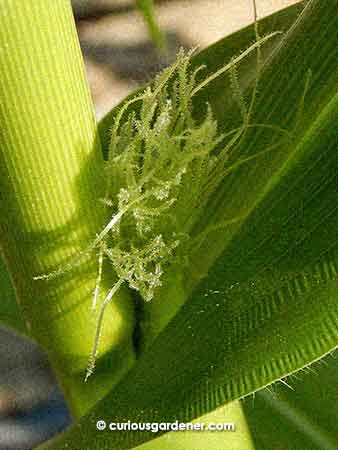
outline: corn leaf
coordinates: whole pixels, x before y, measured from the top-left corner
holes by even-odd
[[[262,450],[282,450],[286,449],[291,450],[338,450],[338,430],[337,426],[338,408],[338,391],[337,387],[338,353],[334,352],[318,362],[309,369],[287,379],[287,383],[279,383],[270,388],[261,391],[253,398],[246,398],[244,404],[244,409],[255,444],[255,448]]]

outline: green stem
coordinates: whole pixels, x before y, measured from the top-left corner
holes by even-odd
[[[95,237],[106,221],[106,212],[98,200],[103,194],[103,162],[91,100],[83,68],[83,63],[69,0],[2,0],[0,11],[0,191],[1,195],[0,242],[28,326],[32,335],[47,351],[51,362],[63,387],[74,415],[78,417],[107,392],[129,367],[134,358],[132,338],[134,316],[131,300],[122,289],[107,309],[101,334],[97,372],[89,383],[83,382],[89,356],[94,342],[98,312],[92,312],[91,304],[97,276],[96,258],[93,252],[74,270],[50,280],[32,280],[35,275],[50,272],[63,265],[73,256],[85,248]],[[102,282],[103,299],[115,281],[106,270]]]
[[[156,20],[155,14],[155,10],[153,0],[136,0],[136,4],[142,13],[149,32],[151,38],[160,53],[165,53],[166,49],[166,39],[164,34],[158,24]]]

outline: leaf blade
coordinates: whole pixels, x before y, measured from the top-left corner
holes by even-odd
[[[243,406],[257,448],[266,450],[272,447],[277,450],[285,448],[292,450],[337,450],[338,430],[336,426],[338,413],[337,406],[337,352],[334,352],[307,370],[288,380],[289,387],[281,384],[276,385],[273,390],[263,390],[257,393],[254,399],[246,399]]]

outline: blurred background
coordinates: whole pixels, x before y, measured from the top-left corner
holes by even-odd
[[[97,118],[101,118],[114,106],[139,85],[148,81],[162,68],[174,60],[178,49],[182,47],[189,48],[197,46],[201,49],[251,23],[253,19],[252,0],[159,0],[155,2],[156,22],[142,13],[135,0],[73,0],[74,14]],[[0,450],[26,450],[51,437],[70,424],[70,418],[61,393],[49,368],[47,359],[41,349],[32,342],[13,333],[8,329],[0,328]],[[257,0],[259,17],[263,17],[298,1],[296,0]],[[13,296],[8,297],[8,288],[0,292],[0,301],[8,305],[8,315]],[[0,264],[0,289],[10,282],[2,264]]]

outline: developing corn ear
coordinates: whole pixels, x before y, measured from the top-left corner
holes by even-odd
[[[157,288],[161,285],[164,272],[173,264],[189,259],[190,251],[201,243],[208,233],[207,229],[192,237],[192,232],[205,212],[208,201],[224,178],[226,171],[230,168],[229,157],[244,131],[246,125],[225,135],[218,132],[217,123],[208,105],[203,121],[197,122],[192,115],[192,98],[201,85],[197,83],[196,76],[204,67],[190,70],[191,52],[186,54],[180,50],[176,63],[158,75],[152,86],[147,88],[140,96],[123,106],[117,115],[113,125],[105,177],[107,181],[106,197],[102,200],[113,209],[111,220],[98,236],[96,241],[100,246],[100,255],[109,259],[118,277],[114,291],[124,282],[138,291],[145,301],[153,300]],[[87,377],[92,373],[98,348],[100,329],[104,308],[112,298],[111,290],[103,303]],[[140,101],[139,113],[126,114],[128,106],[135,101]],[[213,224],[212,228],[223,227],[228,223]]]
[[[117,285],[127,282],[130,287],[137,290],[145,301],[152,300],[156,290],[162,283],[162,275],[169,265],[189,254],[189,239],[191,230],[202,213],[208,198],[212,193],[210,182],[216,186],[222,179],[220,165],[225,168],[227,155],[218,149],[225,137],[217,133],[217,124],[212,115],[212,111],[208,107],[204,120],[200,123],[196,123],[192,115],[191,95],[196,86],[196,74],[202,68],[189,72],[191,53],[185,55],[181,50],[175,64],[162,72],[156,79],[152,87],[148,87],[142,95],[139,115],[132,113],[120,124],[127,105],[120,111],[113,126],[106,172],[107,186],[105,203],[113,208],[112,219],[98,237],[102,254],[110,260],[119,279]],[[98,346],[99,326],[88,373],[92,372]],[[108,294],[101,313],[107,303]],[[218,168],[216,176],[215,167],[217,163]]]
[[[152,300],[158,288],[162,285],[163,275],[172,265],[188,261],[192,249],[197,248],[210,232],[241,219],[240,217],[210,225],[197,234],[193,232],[206,212],[208,202],[228,171],[247,160],[230,164],[229,159],[250,125],[250,116],[256,91],[252,95],[250,104],[247,108],[236,80],[236,64],[250,52],[257,49],[257,69],[260,62],[260,45],[276,33],[260,39],[238,57],[204,80],[197,82],[203,67],[192,70],[190,64],[193,51],[186,53],[181,49],[175,63],[157,76],[152,85],[148,87],[139,95],[123,105],[117,114],[112,126],[108,160],[105,169],[106,190],[105,198],[101,199],[112,211],[110,220],[92,243],[72,261],[52,273],[35,277],[49,279],[70,270],[94,249],[98,247],[98,276],[93,298],[93,309],[99,299],[103,260],[109,259],[117,276],[117,280],[101,303],[95,339],[86,377],[93,373],[99,345],[100,332],[105,309],[123,283],[139,292],[144,301]],[[204,119],[197,121],[193,118],[192,100],[195,94],[214,79],[229,70],[234,94],[241,108],[244,124],[226,134],[220,134],[211,109],[207,104]],[[139,101],[138,113],[128,111],[129,105]]]

